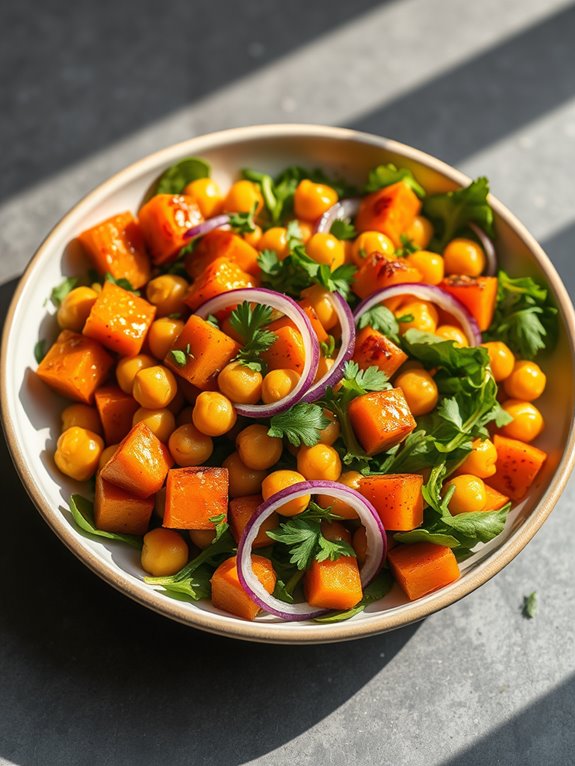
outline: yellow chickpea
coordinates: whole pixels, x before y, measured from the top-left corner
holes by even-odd
[[[262,229],[259,225],[255,225],[254,231],[250,232],[246,232],[242,235],[244,240],[253,247],[257,249],[263,233]]]
[[[134,399],[143,407],[150,409],[162,409],[168,406],[176,395],[178,389],[176,380],[172,372],[164,366],[158,365],[142,369],[135,376],[132,392]]]
[[[274,251],[282,261],[289,253],[288,248],[288,242],[287,229],[283,227],[272,227],[263,233],[258,243],[258,249],[261,251],[268,249]]]
[[[56,316],[58,324],[62,329],[67,329],[76,332],[81,332],[88,316],[97,298],[97,292],[89,287],[81,286],[72,290],[64,297],[58,310]]]
[[[423,282],[432,285],[437,285],[443,280],[444,274],[444,261],[441,255],[431,252],[420,250],[407,256],[406,260],[408,264],[418,269],[421,274]]]
[[[169,274],[165,274],[154,278],[148,284],[146,290],[146,295],[147,299],[152,305],[156,306],[157,313],[157,317],[161,317],[184,312],[187,308],[184,301],[189,285],[187,281],[183,277]]]
[[[399,318],[411,316],[413,318],[409,321],[401,321],[399,330],[403,333],[412,328],[425,332],[434,333],[436,329],[438,320],[438,314],[436,308],[432,303],[425,301],[408,301],[395,311],[395,315]]]
[[[473,277],[480,276],[485,268],[485,255],[480,245],[472,240],[461,238],[455,238],[446,247],[443,254],[445,273],[449,275],[465,275]]]
[[[308,256],[317,263],[328,265],[332,271],[344,264],[345,260],[345,250],[344,243],[329,233],[321,232],[313,235],[306,245],[306,251]]]
[[[413,221],[405,232],[405,236],[418,247],[423,249],[427,247],[433,235],[433,226],[429,219],[422,216],[416,216]]]
[[[253,424],[242,430],[236,438],[236,449],[243,464],[249,468],[262,471],[269,469],[279,460],[283,451],[283,444],[282,439],[267,435],[268,425]]]
[[[54,460],[59,470],[66,475],[79,481],[84,481],[92,477],[97,470],[100,457],[104,448],[104,442],[98,434],[78,426],[73,426],[61,434],[58,440]]]
[[[512,352],[505,343],[498,341],[494,341],[481,344],[488,352],[489,356],[490,364],[494,379],[498,382],[505,380],[512,373],[515,363],[515,358]]]
[[[260,493],[262,488],[262,483],[266,476],[266,471],[248,468],[242,461],[238,453],[234,452],[223,461],[222,466],[228,470],[229,478],[229,494],[231,498],[241,497]]]
[[[487,503],[487,498],[484,481],[480,478],[469,474],[461,474],[448,481],[444,486],[442,494],[446,493],[449,487],[454,486],[455,490],[449,502],[449,509],[452,515],[457,515],[461,513],[479,512],[484,510]]]
[[[237,417],[234,407],[230,400],[222,394],[215,392],[206,391],[199,394],[196,400],[192,414],[192,420],[197,429],[208,436],[220,436],[226,433],[235,425]]]
[[[218,386],[220,390],[230,401],[240,404],[257,404],[261,398],[263,377],[259,371],[252,370],[239,362],[231,362],[222,369],[218,376]]]
[[[264,403],[271,403],[279,401],[289,394],[296,386],[301,376],[295,371],[287,369],[276,369],[267,373],[262,382],[261,397]]]
[[[324,480],[335,481],[340,477],[342,467],[339,455],[333,447],[320,443],[310,447],[302,446],[298,449],[297,462],[297,470],[308,480]]]
[[[263,199],[258,185],[248,180],[240,180],[231,185],[223,204],[223,210],[226,212],[250,212],[256,205],[255,212],[256,216],[263,208]]]
[[[451,340],[455,341],[455,347],[465,347],[469,346],[467,338],[464,333],[459,327],[452,325],[446,325],[438,326],[434,334],[446,340]]]
[[[334,303],[329,292],[319,285],[312,286],[301,291],[302,298],[302,302],[311,306],[315,311],[319,320],[326,331],[333,329],[338,323],[338,317]]]
[[[132,394],[135,377],[141,370],[153,367],[157,362],[153,357],[145,354],[128,357],[123,357],[119,359],[116,369],[116,378],[119,386],[125,393]]]
[[[403,392],[408,405],[413,415],[417,417],[431,412],[436,406],[438,399],[438,391],[436,383],[430,373],[422,369],[413,369],[400,373],[395,380],[395,385],[400,388]]]
[[[63,410],[61,414],[62,432],[73,426],[77,426],[101,435],[102,429],[100,418],[96,408],[85,404],[78,403],[70,405]]]
[[[188,546],[182,536],[175,530],[158,527],[144,535],[141,556],[141,567],[152,576],[160,577],[172,575],[184,567],[188,560],[189,554]]]
[[[515,364],[511,373],[504,381],[504,389],[506,394],[513,399],[529,402],[534,400],[541,396],[545,389],[546,383],[546,376],[541,369],[535,362],[527,361],[517,361]]]
[[[381,232],[375,231],[364,231],[354,241],[351,248],[351,257],[353,262],[358,268],[362,266],[365,259],[374,252],[379,252],[391,260],[395,258],[395,247],[391,239]]]
[[[313,226],[309,222],[301,220],[296,220],[299,232],[299,238],[305,245],[309,240],[314,232]]]
[[[313,222],[318,218],[338,201],[338,194],[334,189],[326,185],[315,183],[308,179],[304,179],[297,186],[294,197],[294,209],[297,218],[306,221]]]
[[[141,407],[134,414],[132,423],[135,425],[140,422],[144,422],[161,442],[167,443],[170,436],[176,427],[175,418],[174,414],[168,409],[163,408],[159,409],[149,409]]]
[[[184,322],[180,320],[172,319],[168,317],[163,317],[154,321],[150,326],[147,337],[148,346],[153,355],[158,359],[163,360],[168,353],[173,343],[183,330],[184,326]]]
[[[331,422],[326,427],[320,431],[320,443],[329,446],[333,445],[340,435],[340,425],[338,419],[331,411],[324,409],[323,412],[324,416]]]
[[[190,196],[197,204],[204,219],[208,219],[217,215],[221,212],[223,203],[223,196],[220,188],[216,181],[210,178],[201,178],[193,181],[186,186],[183,193]]]
[[[177,428],[170,434],[168,442],[168,448],[176,464],[183,467],[198,466],[206,462],[210,457],[213,451],[213,442],[211,438],[202,433],[190,422],[177,426]]]
[[[99,459],[98,464],[97,471],[101,470],[104,466],[113,456],[118,448],[119,444],[113,444],[104,448]]]
[[[267,475],[262,483],[261,488],[263,499],[266,500],[273,495],[282,490],[299,483],[305,481],[305,477],[299,472],[290,470],[278,470]],[[292,499],[285,503],[277,512],[283,516],[294,516],[304,511],[307,507],[311,499],[311,495],[304,495],[304,496]]]
[[[537,438],[543,429],[544,425],[544,420],[542,414],[531,402],[521,401],[514,399],[509,399],[503,403],[502,407],[513,419],[510,423],[502,427],[501,433],[508,437],[525,442],[530,442]]]
[[[458,469],[460,473],[473,475],[483,479],[488,478],[496,473],[497,451],[492,441],[488,439],[475,439],[472,443],[472,450]]]

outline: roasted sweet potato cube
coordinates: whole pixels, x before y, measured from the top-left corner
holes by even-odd
[[[363,595],[357,560],[354,556],[343,556],[335,560],[313,561],[304,578],[304,589],[307,601],[311,606],[328,609],[346,610],[352,608],[360,602]]]
[[[319,344],[327,341],[329,337],[327,332],[320,321],[316,311],[310,304],[302,300],[301,305],[308,318],[317,337]]]
[[[65,329],[60,334],[36,370],[37,376],[56,391],[64,396],[74,400],[90,404],[94,398],[94,393],[106,378],[113,364],[113,359],[96,341]]]
[[[367,369],[372,366],[376,366],[390,378],[391,378],[407,358],[406,353],[379,331],[367,326],[358,333],[353,358],[361,369]]]
[[[257,279],[243,270],[235,263],[223,257],[218,257],[205,268],[190,287],[186,300],[187,305],[194,311],[209,299],[232,290],[257,286]]]
[[[237,560],[235,556],[224,561],[216,570],[211,579],[211,598],[213,605],[222,610],[248,620],[254,620],[261,608],[247,595],[240,582],[237,571]],[[267,592],[271,594],[274,590],[277,578],[270,560],[258,555],[252,555],[252,566],[255,574]]]
[[[505,506],[509,502],[509,498],[487,484],[485,484],[485,489],[487,501],[484,510],[486,512],[499,510]]]
[[[173,464],[173,460],[167,448],[157,438],[145,423],[141,422],[134,426],[120,444],[114,454],[101,470],[102,478],[138,497],[147,498],[159,491],[162,487],[169,469]]]
[[[193,199],[186,195],[156,194],[139,210],[139,220],[143,234],[155,264],[161,265],[175,258],[182,247],[188,243],[184,236],[187,231],[201,222],[203,218],[197,205]]]
[[[299,331],[291,326],[285,325],[279,327],[271,325],[268,328],[276,334],[276,339],[269,349],[261,354],[261,357],[270,369],[291,369],[301,374],[304,368],[306,355],[303,340]]]
[[[388,554],[388,560],[397,582],[410,600],[414,600],[426,595],[458,579],[460,575],[459,568],[454,553],[450,548],[425,542],[406,545],[396,545]]]
[[[175,341],[165,359],[165,364],[186,381],[200,389],[205,390],[212,388],[219,373],[238,352],[241,347],[223,332],[198,316],[192,315],[187,321],[181,333]],[[186,360],[183,364],[171,353],[176,350],[184,352]]]
[[[262,495],[250,495],[232,499],[229,503],[229,514],[228,519],[233,537],[238,543],[242,535],[247,524],[263,500]],[[252,545],[253,548],[269,546],[273,541],[267,536],[267,532],[276,528],[279,523],[278,516],[274,513],[265,521],[261,524],[260,529]]]
[[[94,510],[94,520],[97,528],[108,532],[139,535],[146,534],[154,506],[154,497],[144,498],[139,497],[103,479],[100,472],[96,477],[96,484]]]
[[[498,286],[498,281],[496,277],[474,277],[453,275],[446,278],[440,283],[440,287],[461,302],[478,323],[480,331],[486,331],[491,324],[496,305]]]
[[[216,525],[209,519],[222,514],[227,518],[228,504],[228,472],[227,468],[207,467],[199,467],[172,468],[168,473],[166,488],[166,496],[163,526],[178,529],[210,530]]]
[[[216,258],[223,257],[237,265],[242,271],[255,275],[260,273],[258,262],[259,252],[242,238],[230,231],[216,229],[203,237],[191,253],[186,256],[185,263],[186,270],[192,279],[196,279]]]
[[[383,233],[389,237],[397,248],[401,245],[401,235],[410,225],[421,208],[421,202],[412,189],[401,181],[369,194],[362,199],[356,220],[356,227],[359,232],[375,230]]]
[[[408,263],[406,259],[391,260],[381,253],[375,252],[368,256],[353,278],[352,287],[354,291],[360,298],[364,299],[378,290],[398,284],[422,282],[422,276],[418,269]]]
[[[80,234],[78,239],[88,254],[96,270],[102,275],[108,272],[116,279],[127,279],[132,287],[136,289],[146,284],[150,278],[150,260],[146,250],[144,240],[138,222],[130,212],[126,212],[113,216]]]
[[[547,458],[547,453],[530,444],[496,434],[493,440],[497,452],[496,473],[486,480],[493,488],[510,498],[517,501],[522,499],[532,485],[544,464]]]
[[[86,321],[83,331],[84,335],[93,338],[109,349],[125,356],[137,355],[141,349],[147,333],[156,313],[156,307],[137,295],[110,282],[106,282],[98,296]]]
[[[386,475],[364,477],[360,483],[360,493],[370,501],[377,511],[386,530],[401,531],[409,531],[423,524],[423,500],[422,493],[423,477],[419,474],[388,474]]]
[[[128,433],[132,427],[133,416],[139,407],[138,402],[115,385],[110,385],[98,389],[95,394],[95,401],[103,428],[106,442],[110,444],[118,444]]]
[[[349,406],[348,411],[352,426],[360,443],[368,455],[373,455],[388,449],[406,438],[416,426],[416,422],[410,411],[402,391],[398,387],[390,390],[369,393],[358,397],[352,400]]]

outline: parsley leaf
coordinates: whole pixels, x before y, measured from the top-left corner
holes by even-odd
[[[338,239],[341,240],[351,240],[356,238],[358,233],[355,227],[351,222],[344,220],[336,219],[333,223],[330,229],[330,233]]]
[[[162,173],[155,186],[154,194],[181,194],[187,185],[193,181],[198,179],[210,177],[210,167],[208,163],[198,158],[186,158],[171,166]]]
[[[214,543],[220,540],[225,532],[229,529],[229,525],[227,522],[227,517],[225,513],[222,513],[217,515],[211,516],[208,520],[214,525],[215,533]]]
[[[524,597],[522,606],[521,610],[522,616],[528,619],[532,619],[536,614],[538,605],[537,598],[537,594],[534,590],[532,593]]]
[[[336,611],[314,619],[315,622],[330,624],[346,620],[351,618],[365,610],[368,605],[383,598],[390,591],[393,586],[393,579],[389,570],[382,570],[364,590],[362,599],[356,606],[344,611]]]
[[[439,235],[433,242],[433,249],[441,252],[447,244],[452,239],[472,222],[480,226],[489,236],[493,236],[493,212],[487,200],[489,185],[487,178],[481,177],[472,182],[469,186],[459,190],[428,196],[423,205],[423,213],[431,220],[439,231]]]
[[[70,498],[70,510],[75,524],[81,530],[95,536],[125,543],[136,548],[141,548],[143,543],[141,537],[134,535],[115,533],[97,529],[94,522],[93,515],[93,503],[89,500],[78,494],[73,494]]]
[[[271,347],[277,339],[277,334],[263,328],[271,322],[273,314],[272,308],[263,304],[256,304],[253,308],[248,301],[244,301],[233,310],[230,316],[230,324],[240,337],[244,344],[234,359],[253,370],[261,372],[265,370],[265,365],[260,355]]]
[[[66,277],[60,284],[53,288],[50,295],[50,299],[53,305],[58,309],[64,299],[78,283],[78,278],[74,277]]]
[[[39,339],[36,343],[34,347],[34,356],[37,363],[40,364],[47,352],[46,346],[47,342],[46,339]]]
[[[357,323],[360,330],[368,326],[381,333],[395,342],[399,342],[399,327],[397,319],[390,309],[382,305],[378,305],[364,312]]]
[[[187,363],[188,359],[192,359],[195,357],[191,352],[190,347],[189,342],[184,349],[173,349],[169,352],[174,362],[179,366],[183,366]]]
[[[254,232],[256,228],[254,217],[257,207],[257,201],[249,212],[230,213],[229,218],[229,224],[236,234],[244,234]]]
[[[330,424],[330,420],[325,416],[321,407],[316,404],[298,403],[286,411],[273,416],[270,420],[269,436],[280,438],[286,437],[292,445],[298,447],[302,444],[306,446],[313,446],[319,442],[321,431]]]
[[[349,543],[341,539],[332,541],[327,539],[322,535],[318,539],[319,548],[315,558],[320,562],[327,560],[334,561],[343,556],[350,556],[355,557],[356,555],[355,551]]]
[[[119,278],[115,278],[110,272],[106,272],[104,279],[105,282],[109,282],[125,290],[133,293],[140,296],[140,292],[134,288],[128,279],[123,277]]]
[[[416,180],[411,170],[407,168],[397,168],[394,164],[390,163],[385,165],[380,165],[373,169],[369,174],[367,183],[364,189],[365,193],[371,193],[396,183],[402,181],[420,197],[425,197],[425,190]]]

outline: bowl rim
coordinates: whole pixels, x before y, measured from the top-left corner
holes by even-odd
[[[69,219],[82,213],[82,209],[103,198],[116,187],[135,179],[149,168],[169,164],[181,157],[247,140],[290,138],[323,138],[328,140],[351,141],[399,153],[407,159],[420,163],[459,185],[467,185],[470,180],[466,175],[444,162],[420,150],[390,139],[350,129],[309,124],[270,124],[229,129],[194,137],[149,154],[115,173],[84,196],[60,219],[43,240],[28,264],[17,286],[7,313],[3,331],[0,358],[0,378],[2,421],[10,453],[22,483],[42,517],[61,540],[86,566],[108,583],[137,602],[171,619],[214,634],[258,642],[284,644],[311,644],[339,642],[381,633],[419,621],[457,601],[489,580],[514,559],[540,528],[559,499],[575,463],[575,431],[573,413],[564,452],[540,501],[519,529],[515,530],[506,542],[461,579],[420,601],[409,602],[407,610],[382,612],[371,616],[369,620],[349,621],[325,625],[291,626],[288,631],[279,623],[246,621],[200,610],[193,610],[147,586],[139,587],[123,572],[114,571],[111,565],[95,553],[79,545],[78,534],[45,499],[23,457],[18,440],[16,425],[11,413],[7,390],[8,362],[6,353],[18,302],[38,263]],[[548,256],[522,223],[494,195],[489,196],[495,214],[510,226],[533,254],[553,291],[566,326],[571,357],[575,359],[575,312],[567,291]]]

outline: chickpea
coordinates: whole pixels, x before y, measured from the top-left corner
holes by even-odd
[[[320,431],[320,443],[329,446],[333,445],[340,435],[340,427],[338,419],[331,411],[324,409],[323,412],[324,416],[330,421],[326,427]]]
[[[58,440],[54,460],[59,470],[66,475],[78,481],[84,481],[92,477],[97,470],[100,457],[104,448],[104,442],[98,434],[78,426],[73,426],[61,434]]]
[[[251,246],[257,249],[263,233],[262,229],[259,225],[255,225],[254,231],[250,232],[246,232],[242,235],[244,240]]]
[[[305,245],[309,240],[314,232],[313,227],[309,222],[301,220],[296,221],[298,227],[299,233],[299,238]]]
[[[235,410],[230,400],[222,394],[215,392],[206,391],[199,394],[196,400],[192,414],[192,420],[197,429],[208,436],[220,436],[226,433],[235,425],[237,417]]]
[[[156,365],[156,360],[151,356],[144,354],[140,354],[135,356],[120,358],[117,364],[116,371],[116,378],[119,386],[125,393],[132,394],[135,377],[141,370],[152,367]]]
[[[189,536],[193,544],[200,549],[203,550],[209,547],[212,543],[215,537],[215,530],[208,529],[206,530],[189,530]]]
[[[302,446],[298,449],[297,462],[297,470],[308,480],[323,480],[336,481],[340,476],[342,467],[339,455],[333,447],[320,443],[310,447]]]
[[[300,379],[300,375],[296,371],[287,369],[276,369],[267,373],[262,382],[261,398],[265,404],[279,401],[287,396],[296,386]]]
[[[292,470],[277,470],[266,476],[262,483],[261,488],[263,499],[266,500],[273,495],[282,490],[306,480],[302,474]],[[309,494],[287,501],[277,512],[283,516],[294,516],[304,511],[310,503],[311,497]]]
[[[396,310],[395,315],[399,318],[411,315],[413,318],[409,321],[400,322],[400,330],[403,333],[412,328],[425,332],[434,333],[436,329],[438,320],[438,314],[436,308],[432,303],[425,301],[409,301],[402,305]]]
[[[154,321],[150,326],[147,337],[148,346],[153,355],[158,359],[163,360],[168,353],[173,343],[183,330],[184,326],[184,322],[180,320],[172,319],[168,317],[163,317]]]
[[[180,466],[184,467],[201,465],[209,459],[213,451],[213,442],[211,438],[202,433],[190,422],[176,428],[169,437],[168,446],[170,452],[175,462]]]
[[[104,466],[113,456],[118,448],[119,444],[112,444],[104,448],[99,458],[97,470],[101,470]]]
[[[161,442],[168,443],[170,436],[176,427],[175,417],[171,411],[165,408],[155,409],[149,409],[141,407],[134,414],[132,424],[135,425],[140,422],[144,422]]]
[[[463,238],[455,238],[446,247],[443,254],[444,260],[445,273],[449,275],[466,275],[472,277],[476,277],[482,274],[485,268],[486,258],[481,246],[472,240]]]
[[[306,251],[308,256],[317,263],[328,265],[332,271],[345,263],[345,250],[344,243],[329,233],[321,232],[313,235],[308,242],[306,246]]]
[[[516,361],[511,374],[504,380],[504,389],[506,394],[513,399],[517,399],[529,402],[534,400],[541,396],[545,389],[546,383],[546,376],[541,369],[535,362],[527,361]]]
[[[281,261],[289,254],[288,243],[287,229],[283,227],[272,227],[263,233],[258,243],[258,250],[262,251],[268,249],[276,253],[278,257]]]
[[[498,341],[494,341],[481,344],[488,352],[489,356],[490,364],[494,379],[499,383],[509,377],[513,370],[515,363],[515,358],[512,352],[505,343]]]
[[[427,247],[432,237],[434,232],[432,223],[426,218],[422,216],[416,216],[413,221],[404,233],[406,237],[418,247],[423,249]]]
[[[441,255],[424,250],[420,250],[407,256],[406,260],[408,264],[416,268],[421,274],[423,282],[432,285],[438,285],[442,280],[444,276],[444,260]]]
[[[186,186],[184,190],[184,194],[191,197],[197,204],[204,219],[208,219],[218,215],[221,211],[223,203],[223,196],[220,188],[216,181],[210,178],[201,178],[193,181]]]
[[[314,222],[318,218],[338,201],[338,194],[334,189],[326,185],[315,183],[308,179],[304,179],[297,186],[294,196],[294,209],[297,218],[305,221]]]
[[[367,557],[367,536],[365,527],[363,525],[354,531],[352,542],[352,546],[355,550],[358,562],[360,566],[363,566]]]
[[[162,409],[168,406],[176,395],[178,389],[176,380],[172,372],[166,367],[159,365],[143,368],[135,376],[132,392],[134,399],[143,407],[150,409]]]
[[[351,257],[352,261],[358,268],[362,266],[365,259],[374,252],[381,253],[390,259],[395,259],[395,247],[391,239],[381,232],[375,231],[364,231],[354,241],[351,247]]]
[[[543,429],[544,425],[543,417],[539,410],[530,402],[521,401],[514,399],[509,399],[503,403],[502,407],[513,419],[510,423],[502,427],[501,431],[505,436],[525,442],[530,442],[537,438]]]
[[[163,317],[173,314],[178,314],[184,312],[187,308],[184,300],[188,290],[189,284],[183,277],[169,274],[165,274],[154,278],[148,284],[146,290],[146,295],[147,299],[152,305],[156,306],[157,313],[157,317]]]
[[[158,527],[144,535],[141,557],[141,567],[151,575],[157,577],[173,575],[186,565],[189,555],[188,545],[180,534],[175,530]]]
[[[357,512],[344,501],[327,495],[318,495],[317,500],[318,504],[323,508],[331,508],[332,512],[337,515],[350,520],[357,519]],[[355,490],[359,491],[362,478],[362,474],[356,471],[346,471],[339,476],[338,481],[345,486]]]
[[[266,477],[266,472],[262,470],[257,470],[249,468],[242,462],[238,453],[234,452],[223,461],[222,466],[228,469],[229,475],[229,494],[231,498],[241,497],[254,494],[260,494],[262,487],[262,483]]]
[[[469,344],[466,335],[459,327],[445,324],[437,327],[434,334],[446,340],[453,340],[456,347],[467,347]]]
[[[59,327],[63,329],[67,329],[76,332],[81,332],[88,316],[97,298],[97,292],[89,287],[81,286],[72,290],[64,297],[58,310],[56,316]]]
[[[232,184],[225,198],[222,209],[226,212],[250,212],[256,205],[255,212],[256,216],[263,208],[263,199],[258,185],[248,180],[240,180]]]
[[[78,403],[70,405],[63,410],[61,414],[62,432],[73,426],[77,426],[93,432],[100,435],[102,434],[102,428],[100,418],[96,408],[85,404]]]
[[[457,515],[461,513],[476,512],[483,511],[487,503],[487,499],[485,485],[481,478],[468,474],[462,474],[455,477],[446,483],[443,488],[442,494],[446,493],[449,487],[454,486],[455,490],[449,502],[449,509],[452,515]]]
[[[438,399],[438,391],[437,386],[430,373],[422,369],[412,369],[400,373],[395,380],[395,385],[400,388],[403,392],[408,405],[413,415],[417,417],[431,412],[436,406]]]
[[[301,291],[303,305],[310,305],[315,311],[319,320],[326,331],[333,329],[338,323],[338,317],[334,303],[329,292],[319,285],[314,285]]]
[[[240,458],[244,465],[252,469],[262,471],[269,469],[279,460],[283,451],[283,444],[282,439],[275,437],[267,436],[268,427],[266,425],[254,424],[247,427],[240,432],[236,439],[236,448]]]
[[[263,378],[261,373],[251,369],[239,362],[231,362],[222,369],[218,376],[218,386],[220,390],[230,401],[240,404],[256,404],[261,400]]]
[[[460,473],[471,475],[484,479],[494,475],[496,473],[497,451],[492,441],[488,439],[475,439],[472,443],[472,450],[458,469]]]

